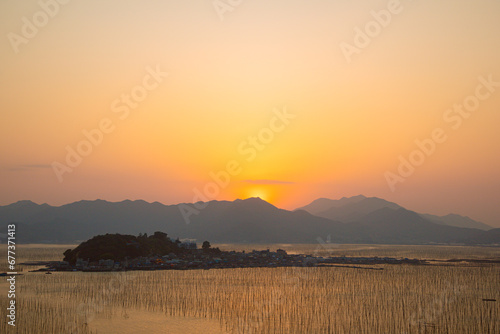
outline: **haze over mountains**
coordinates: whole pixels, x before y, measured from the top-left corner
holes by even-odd
[[[441,217],[416,213],[379,198],[368,198],[362,195],[338,200],[319,199],[304,207],[293,211],[280,209],[258,198],[230,201],[211,201],[197,214],[191,215],[188,224],[183,217],[179,205],[166,205],[156,202],[135,201],[109,202],[101,200],[91,201],[81,201],[57,207],[45,204],[39,205],[29,201],[22,201],[0,207],[0,227],[4,230],[6,224],[17,222],[17,242],[38,242],[69,243],[82,241],[98,234],[117,233],[138,234],[164,230],[170,237],[193,238],[199,241],[208,240],[215,243],[316,243],[320,240],[329,240],[336,243],[384,243],[407,244],[444,243],[489,244],[500,243],[500,229],[487,230],[492,228],[467,217],[452,215]]]
[[[306,210],[312,214],[318,216],[347,223],[363,220],[366,215],[383,208],[388,208],[393,210],[404,209],[396,203],[387,201],[383,199],[375,197],[367,197],[359,195],[348,198],[344,198],[337,200],[322,198],[314,201],[308,205],[298,209]],[[494,228],[486,224],[474,220],[468,217],[461,216],[456,214],[451,214],[444,216],[439,216],[427,214],[419,214],[424,218],[436,224],[468,228],[475,228],[483,230],[489,230]]]

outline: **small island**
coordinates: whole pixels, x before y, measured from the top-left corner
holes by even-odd
[[[42,265],[46,267],[38,270],[47,272],[58,271],[104,272],[113,271],[146,270],[178,270],[201,269],[248,268],[265,267],[269,268],[280,267],[308,267],[331,266],[360,265],[392,264],[425,264],[425,261],[414,259],[405,259],[370,257],[325,257],[301,254],[288,254],[285,250],[279,249],[275,251],[265,250],[255,250],[251,252],[223,251],[218,248],[213,248],[209,241],[204,241],[200,249],[194,240],[172,240],[164,232],[156,232],[152,235],[141,234],[137,236],[117,234],[98,235],[82,243],[74,249],[65,250],[63,261],[58,261],[26,263],[26,265]],[[382,268],[353,267],[355,268],[372,269],[382,270]]]

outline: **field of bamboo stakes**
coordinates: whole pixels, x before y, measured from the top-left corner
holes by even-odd
[[[0,333],[57,333],[109,333],[109,328],[104,329],[100,326],[108,319],[121,319],[125,323],[128,315],[138,311],[164,315],[168,317],[181,319],[185,317],[214,320],[221,332],[234,333],[500,333],[500,266],[496,264],[480,265],[465,265],[456,264],[447,266],[378,265],[385,270],[364,270],[349,268],[256,268],[209,270],[163,271],[138,271],[106,273],[59,272],[50,275],[26,272],[17,279],[17,308],[18,316],[15,332],[3,319],[0,325]],[[25,247],[20,256],[26,261],[61,259],[60,253],[66,249],[59,246]],[[476,258],[498,258],[500,250],[493,248],[468,248],[469,253]],[[456,258],[454,249],[427,246],[426,253],[437,258]],[[7,306],[4,282],[0,286],[2,315]],[[380,252],[379,246],[363,251],[353,247],[352,252],[361,252],[363,256]],[[408,246],[407,256],[411,258],[420,246]],[[395,252],[402,253],[405,246],[386,246],[394,248]],[[467,248],[463,247],[464,252],[457,257],[465,257]]]

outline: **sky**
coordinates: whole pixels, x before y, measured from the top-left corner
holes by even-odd
[[[385,198],[417,212],[445,215],[452,211],[500,228],[500,130],[500,19],[500,2],[496,0],[389,1],[259,0],[107,0],[59,0],[23,1],[5,0],[0,3],[0,206],[23,200],[60,205],[84,199],[117,201],[140,199],[168,204],[210,200],[228,200],[258,196],[284,209],[294,209],[321,197],[333,199],[360,194]]]

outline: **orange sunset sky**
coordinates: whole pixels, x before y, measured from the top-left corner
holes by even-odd
[[[198,192],[207,199],[227,200],[257,196],[285,209],[294,209],[320,197],[337,198],[359,194],[381,197],[418,212],[438,214],[458,213],[500,228],[500,37],[500,2],[496,0],[393,1],[257,0],[200,0],[18,1],[8,0],[0,2],[0,186],[0,206],[24,199],[56,206],[87,198],[114,201],[141,199],[171,204],[194,201]],[[420,153],[416,141],[424,143]],[[218,184],[210,174],[218,174]]]

